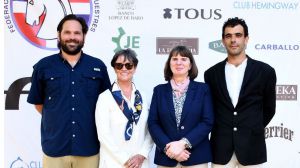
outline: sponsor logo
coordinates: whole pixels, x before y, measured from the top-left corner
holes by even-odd
[[[209,43],[209,49],[222,53],[227,53],[226,49],[223,44],[222,41],[223,40],[215,40],[217,41],[213,41]]]
[[[93,14],[92,12],[93,19],[91,21],[89,28],[90,31],[95,32],[97,28],[100,21],[100,0],[93,0]]]
[[[139,44],[140,36],[124,36],[126,33],[122,27],[119,27],[118,29],[119,35],[116,37],[112,37],[112,41],[116,44],[116,49],[115,47],[114,52],[116,52],[122,49],[127,48],[139,48]]]
[[[298,51],[300,47],[300,45],[298,44],[255,44],[255,49],[257,50],[261,50],[276,51]]]
[[[143,20],[143,16],[139,15],[136,14],[136,9],[135,0],[115,0],[116,14],[112,16],[109,16],[109,20]]]
[[[8,8],[8,1],[5,1],[5,6],[4,4],[5,12],[6,24],[11,33],[15,32],[15,28],[23,37],[27,41],[33,45],[40,48],[44,49],[53,50],[57,50],[57,33],[56,29],[58,24],[62,18],[66,15],[71,14],[75,14],[79,16],[84,18],[89,26],[91,23],[90,30],[94,32],[96,27],[97,27],[99,15],[99,0],[94,0],[93,2],[90,0],[50,0],[10,0],[10,8]],[[96,16],[92,19],[91,19],[93,15],[93,11]],[[92,9],[94,4],[94,11]],[[10,22],[13,21],[14,25]]]
[[[157,37],[156,40],[156,54],[162,55],[166,54],[168,55],[172,49],[174,47],[180,45],[186,46],[191,51],[193,55],[198,55],[199,51],[199,45],[198,38],[177,37],[176,37]]]
[[[297,99],[297,85],[276,85],[276,100],[281,100],[292,101],[296,101]]]
[[[295,2],[279,1],[252,1],[248,0],[250,1],[234,1],[233,4],[233,8],[238,9],[255,10],[297,10],[298,8],[299,2]]]
[[[293,141],[294,135],[294,131],[288,128],[286,128],[282,125],[284,124],[282,122],[280,126],[270,126],[265,128],[265,139],[272,138],[281,138],[286,140]]]
[[[5,110],[19,110],[19,103],[21,94],[27,94],[30,92],[27,90],[25,91],[23,90],[25,86],[31,82],[31,77],[26,77],[18,79],[11,84],[8,89],[4,91],[4,94],[6,94],[5,103]]]
[[[42,163],[39,161],[30,161],[29,164],[24,161],[19,157],[16,160],[12,161],[12,162],[10,166],[10,168],[42,168]]]
[[[193,19],[212,20],[218,20],[222,19],[221,9],[199,9],[191,8],[187,9],[181,8],[176,8],[172,9],[170,8],[167,8],[163,9],[163,18],[166,19]]]
[[[4,8],[3,12],[4,10],[4,15],[5,23],[7,27],[11,33],[15,32],[16,30],[13,23],[12,19],[10,15],[11,11],[9,10],[11,10],[9,4],[9,0],[4,0]]]

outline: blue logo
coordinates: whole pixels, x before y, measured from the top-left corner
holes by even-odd
[[[19,157],[11,163],[10,168],[42,168],[42,165],[40,161],[31,161],[30,164],[27,163],[20,158],[22,157]]]
[[[293,2],[281,1],[283,2],[277,1],[269,1],[271,2],[265,1],[252,1],[248,0],[250,1],[234,1],[233,4],[233,8],[237,9],[254,10],[296,10],[298,7],[299,2]]]
[[[10,167],[11,168],[30,168],[28,164],[23,161],[19,156],[15,161],[13,161]]]
[[[296,44],[255,44],[255,49],[257,50],[261,50],[276,51],[298,51],[300,47],[300,45]]]

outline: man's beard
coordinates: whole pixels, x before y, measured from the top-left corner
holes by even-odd
[[[58,45],[61,46],[61,50],[70,55],[75,55],[79,53],[79,51],[80,53],[84,45],[84,41],[78,42],[80,41],[74,40],[67,40],[69,41],[66,41],[62,42],[60,40]],[[78,45],[75,47],[69,47],[68,44],[69,43],[72,42]]]

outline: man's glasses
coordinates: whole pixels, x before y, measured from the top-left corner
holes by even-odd
[[[116,70],[121,70],[123,67],[124,65],[127,70],[131,70],[132,69],[134,65],[130,63],[124,63],[126,64],[119,63],[115,63],[114,66],[114,68],[118,69]]]

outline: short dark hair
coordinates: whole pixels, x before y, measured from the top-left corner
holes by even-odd
[[[81,24],[82,28],[82,31],[85,36],[86,32],[87,34],[88,28],[86,21],[81,17],[77,16],[73,14],[68,14],[70,15],[66,15],[59,23],[57,27],[57,31],[60,33],[62,31],[63,25],[66,21],[73,20],[77,21]]]
[[[124,57],[124,61],[127,60],[129,60],[130,63],[133,63],[134,67],[137,67],[138,63],[137,55],[134,50],[133,50],[129,48],[125,49],[122,49],[116,52],[113,57],[111,61],[111,65],[113,68],[115,64],[117,59],[119,58],[119,56],[123,55]]]
[[[198,73],[198,69],[193,56],[190,50],[185,46],[177,46],[173,48],[169,54],[169,56],[165,64],[164,71],[164,77],[166,81],[168,81],[172,79],[173,74],[170,67],[170,63],[172,56],[177,56],[179,53],[182,57],[186,57],[189,58],[191,64],[191,68],[188,72],[188,76],[190,77],[190,80],[194,80],[197,77]]]
[[[230,18],[225,22],[224,22],[222,30],[222,38],[224,38],[225,34],[224,35],[225,31],[225,28],[228,27],[234,27],[238,25],[241,25],[243,27],[244,31],[244,37],[247,37],[248,35],[248,27],[246,23],[243,19],[236,17],[232,18]]]

